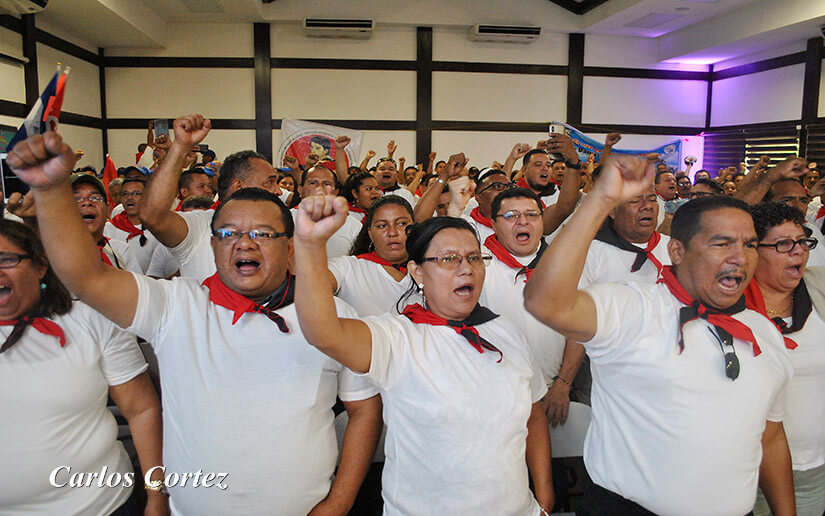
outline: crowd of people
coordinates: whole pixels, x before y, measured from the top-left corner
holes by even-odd
[[[534,146],[517,142],[501,162],[474,165],[462,152],[409,167],[392,140],[383,158],[369,150],[358,167],[346,161],[347,136],[315,141],[308,156],[288,156],[276,165],[254,150],[240,150],[219,160],[201,145],[212,124],[200,114],[177,118],[171,135],[149,135],[131,163],[105,184],[92,170],[75,168],[78,155],[55,131],[32,137],[11,148],[6,163],[31,189],[9,197],[0,229],[0,378],[5,418],[0,423],[0,514],[347,514],[368,489],[380,490],[384,514],[549,515],[555,504],[550,427],[566,424],[571,400],[593,407],[584,450],[587,479],[581,514],[822,515],[825,510],[825,349],[825,250],[822,241],[825,185],[815,164],[797,157],[729,167],[712,177],[707,170],[671,170],[654,153],[643,159],[617,152],[621,134],[609,133],[601,157],[582,160],[569,136],[553,132]],[[108,406],[113,404],[128,424],[139,461],[133,469]],[[377,467],[382,470],[379,485],[363,481]],[[335,426],[344,416],[347,424],[339,447]]]

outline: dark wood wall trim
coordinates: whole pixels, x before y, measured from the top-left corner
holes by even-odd
[[[35,16],[30,14],[21,16],[22,27],[21,36],[22,36],[23,54],[28,61],[24,66],[24,76],[26,105],[33,106],[40,94],[39,86],[37,54],[35,34],[36,33]]]
[[[84,115],[70,112],[62,111],[60,115],[60,123],[99,129],[104,129],[105,125],[102,118]]]
[[[209,57],[154,57],[132,56],[108,56],[103,59],[104,66],[108,68],[122,67],[143,68],[255,68],[255,58]]]
[[[107,129],[136,129],[145,130],[150,119],[140,118],[107,118],[106,123]],[[213,118],[211,120],[213,129],[231,129],[256,130],[256,120],[252,119],[219,119]],[[170,127],[174,119],[169,119]]]
[[[747,64],[713,72],[710,79],[714,81],[742,76],[794,65],[805,63],[807,52],[799,52],[791,54]]]
[[[21,20],[10,15],[0,15],[0,26],[15,32],[20,33],[22,32],[22,22]]]
[[[803,86],[801,119],[803,124],[814,123],[818,117],[820,86],[822,70],[822,59],[823,49],[822,38],[812,38],[807,41],[807,47],[805,63],[805,72]]]
[[[0,115],[24,118],[27,116],[29,110],[26,104],[7,100],[0,99]]]
[[[725,131],[740,130],[763,129],[777,129],[786,128],[790,126],[796,126],[801,124],[801,120],[797,119],[795,120],[790,120],[771,122],[765,122],[746,124],[723,126],[716,126],[705,129],[705,132],[712,133]]]
[[[100,111],[102,123],[102,146],[104,158],[109,153],[108,142],[107,113],[106,90],[105,67],[99,65],[98,67],[100,98]],[[103,63],[104,55],[104,48],[98,48],[98,58],[100,63]]]
[[[270,63],[271,50],[270,27],[269,23],[255,23],[253,32],[255,57],[254,56],[255,74],[255,127],[257,152],[265,156],[271,163],[273,154],[272,131],[271,127],[272,113],[272,98],[271,87],[272,73]]]
[[[569,33],[568,66],[567,103],[567,109],[566,118],[568,123],[573,124],[580,124],[582,120],[583,92],[584,58],[585,46],[585,35],[578,33]]]
[[[599,67],[585,66],[583,70],[584,76],[635,78],[670,80],[682,80],[707,81],[711,78],[709,72],[686,71],[670,70],[606,67]]]
[[[36,41],[57,50],[73,56],[98,66],[100,66],[100,56],[81,47],[70,42],[39,29],[35,29],[35,35]]]
[[[708,79],[707,83],[706,104],[705,128],[710,127],[712,114],[712,99],[713,81]],[[709,65],[709,74],[712,76],[713,72],[714,65]]]
[[[705,129],[701,127],[677,126],[657,126],[637,125],[615,124],[589,124],[571,124],[579,130],[583,132],[608,133],[613,131],[617,131],[624,134],[653,135],[675,135],[690,136],[697,135]]]
[[[273,68],[319,69],[363,70],[399,70],[416,71],[416,61],[394,60],[350,59],[325,59],[303,58],[282,58],[277,57],[271,58],[270,65]]]
[[[417,27],[416,89],[416,118],[415,122],[416,138],[416,163],[425,163],[432,148],[432,94],[433,88],[432,84],[433,68],[433,29],[429,27]]]
[[[357,130],[403,131],[417,131],[417,124],[415,120],[365,120],[343,119],[306,119],[307,121],[315,123],[337,126]],[[272,119],[272,130],[281,129],[282,119]]]
[[[529,64],[474,62],[448,61],[433,61],[433,71],[446,72],[496,73],[511,74],[557,75],[563,76],[568,74],[568,67],[557,65],[533,65]]]

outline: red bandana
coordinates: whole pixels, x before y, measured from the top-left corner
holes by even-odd
[[[526,179],[523,175],[516,184],[517,187],[525,188],[533,192],[533,190],[529,185],[526,180]],[[540,197],[540,202],[542,210],[547,208],[544,202]],[[555,182],[551,179],[551,183],[555,184]],[[548,194],[552,193],[552,189],[551,191],[547,192]],[[536,194],[539,195],[541,198],[541,194]]]
[[[785,333],[779,325],[772,319],[768,316],[765,302],[760,288],[755,280],[752,280],[749,284],[744,293],[747,308],[758,312],[770,320],[777,328],[781,333]],[[784,341],[786,348],[792,350],[797,348],[798,344],[793,340],[788,337],[783,335]]]
[[[356,258],[365,260],[373,262],[378,264],[395,268],[395,269],[406,273],[406,267],[401,264],[394,264],[380,257],[373,250],[373,252],[357,255]]]
[[[273,310],[291,303],[290,293],[294,293],[294,276],[287,276],[287,287],[284,292],[283,298],[274,306],[269,307],[263,306],[232,290],[225,285],[216,273],[204,280],[202,284],[209,289],[210,301],[233,312],[233,325],[246,313],[261,313],[277,324],[282,333],[288,333],[289,329],[284,319]]]
[[[498,260],[512,268],[517,269],[516,280],[521,273],[525,275],[525,283],[529,280],[543,253],[548,246],[542,237],[538,251],[534,259],[527,265],[522,265],[497,239],[496,235],[492,234],[484,242],[484,244]]]
[[[474,326],[491,320],[499,316],[486,308],[477,304],[468,318],[463,321],[456,321],[448,320],[438,316],[416,303],[405,307],[401,313],[414,323],[421,324],[428,324],[436,326],[447,326],[466,339],[480,354],[487,350],[499,353],[500,357],[497,362],[501,362],[503,355],[500,350],[481,336]]]
[[[480,224],[492,229],[492,220],[484,216],[480,213],[480,209],[478,206],[472,209],[469,215],[471,218]]]
[[[143,237],[141,241],[145,245],[145,238],[144,231],[133,225],[129,220],[127,215],[124,210],[114,217],[109,221],[112,225],[129,234],[126,238],[127,242],[136,236]]]
[[[818,220],[824,217],[825,217],[825,205],[824,205],[820,207],[816,214],[815,220]]]
[[[643,250],[644,254],[649,261],[654,264],[661,275],[663,270],[663,265],[653,253],[653,251],[659,243],[661,239],[661,234],[657,231],[654,230],[646,246]],[[641,264],[637,268],[635,262],[633,267],[637,270],[641,268]],[[635,272],[632,268],[631,272]]]
[[[179,200],[179,201],[174,211],[178,212],[182,210],[182,206],[183,200]]]
[[[0,326],[15,325],[9,336],[0,348],[0,353],[4,352],[13,346],[20,338],[26,327],[31,326],[41,333],[46,335],[50,335],[57,338],[61,347],[65,346],[66,342],[64,333],[60,326],[52,321],[41,317],[31,317],[25,316],[18,320],[6,320],[0,321]]]
[[[102,261],[108,265],[113,266],[113,265],[107,254],[102,250],[108,243],[110,239],[104,237],[98,244],[99,249]]]
[[[661,278],[657,281],[665,284],[673,296],[681,303],[686,306],[681,308],[679,313],[680,331],[684,324],[692,320],[700,318],[707,320],[711,324],[721,328],[734,337],[752,343],[754,356],[758,356],[761,352],[755,337],[750,328],[743,323],[735,319],[730,315],[745,309],[744,297],[734,306],[722,311],[711,308],[693,299],[681,285],[673,272],[672,266],[664,266]],[[684,340],[680,337],[679,345],[680,351],[684,349]]]
[[[216,200],[210,207],[210,209],[215,210],[217,210],[221,203],[221,201],[220,200]]]

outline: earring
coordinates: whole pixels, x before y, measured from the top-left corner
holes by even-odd
[[[372,252],[374,249],[374,245],[372,241],[371,241],[368,248],[368,252]]]
[[[47,286],[44,282],[41,281],[39,286],[41,291],[42,291],[46,290]]]

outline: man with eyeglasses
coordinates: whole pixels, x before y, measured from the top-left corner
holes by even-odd
[[[110,266],[135,272],[141,272],[141,267],[129,246],[124,240],[108,237],[104,235],[105,226],[108,218],[109,209],[104,185],[98,178],[90,174],[78,173],[71,176],[71,184],[77,209],[80,213],[85,226],[97,244],[100,251],[100,258]]]
[[[661,281],[654,283],[602,283],[580,290],[579,281],[589,246],[605,218],[623,203],[648,195],[654,176],[654,163],[627,156],[611,156],[590,194],[550,244],[525,289],[525,307],[540,320],[569,337],[585,344],[593,372],[592,418],[585,443],[584,460],[593,485],[586,499],[592,514],[747,514],[753,509],[758,481],[776,515],[794,515],[794,499],[789,450],[783,429],[784,395],[792,370],[783,339],[773,323],[755,311],[746,309],[743,294],[757,263],[757,237],[747,203],[723,195],[695,199],[681,206],[674,216],[668,250],[673,266],[663,268]]]
[[[126,242],[130,252],[135,257],[140,269],[136,271],[145,275],[151,262],[152,256],[159,243],[151,232],[144,229],[138,215],[139,208],[143,198],[145,186],[145,181],[138,179],[125,179],[122,183],[120,199],[124,210],[114,216],[104,225],[104,236],[109,238]]]
[[[375,388],[307,343],[299,324],[293,300],[295,281],[287,266],[292,246],[293,222],[288,210],[274,194],[258,188],[245,188],[224,199],[211,218],[211,245],[217,272],[203,282],[190,278],[159,280],[103,266],[79,216],[66,216],[73,208],[67,177],[75,156],[56,131],[20,142],[8,158],[9,165],[31,186],[38,209],[38,222],[52,267],[68,288],[107,318],[151,342],[158,359],[163,389],[164,463],[167,480],[173,471],[187,480],[168,487],[173,512],[183,514],[308,514],[344,514],[350,509],[372,457],[380,428],[380,402]],[[339,467],[335,468],[338,452],[333,424],[336,393],[343,401],[350,415]],[[336,309],[349,317],[357,317],[349,305],[339,301]],[[223,487],[214,484],[218,475]]]
[[[483,240],[482,251],[492,254],[493,258],[487,267],[480,303],[514,322],[525,336],[531,348],[535,363],[548,390],[545,398],[545,410],[553,427],[566,420],[567,406],[569,402],[569,383],[576,371],[568,372],[572,365],[578,368],[583,352],[574,357],[575,364],[566,364],[565,340],[563,336],[542,323],[524,309],[524,287],[547,246],[543,238],[542,208],[538,196],[531,191],[523,188],[514,188],[501,193],[494,199],[491,206],[494,234]],[[560,401],[551,405],[546,404],[549,397]]]
[[[695,199],[701,197],[716,195],[723,195],[723,191],[720,185],[716,182],[709,179],[700,178],[696,179],[694,184],[690,191],[689,199]]]

